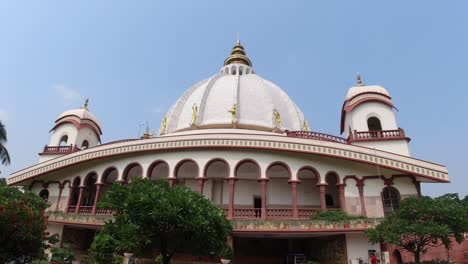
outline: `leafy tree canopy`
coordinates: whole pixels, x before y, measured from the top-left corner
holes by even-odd
[[[423,197],[418,199],[413,197],[407,198],[402,201],[399,209],[392,214],[388,216],[374,229],[370,229],[366,231],[369,238],[370,242],[375,243],[383,242],[384,243],[395,245],[413,254],[415,258],[415,262],[419,263],[421,253],[426,253],[429,248],[443,245],[449,250],[452,245],[451,238],[460,243],[464,240],[463,233],[468,231],[468,213],[467,198],[460,200],[457,194],[447,194],[437,198]]]
[[[30,192],[21,192],[18,188],[7,186],[4,182],[0,182],[0,263],[30,263],[32,259],[42,257],[46,245],[47,239],[45,235],[46,226],[43,212],[48,206],[39,196]]]
[[[112,247],[121,253],[126,252],[141,254],[148,250],[156,248],[160,250],[164,264],[168,264],[174,253],[179,252],[189,252],[195,255],[206,255],[219,253],[224,247],[228,236],[232,231],[232,224],[226,219],[222,210],[198,193],[177,185],[170,187],[166,181],[161,181],[157,184],[147,179],[136,178],[129,185],[121,185],[115,184],[105,192],[99,206],[103,208],[109,208],[115,211],[114,220],[106,223],[101,233],[96,236],[95,240],[106,247]],[[112,241],[108,237],[112,235]]]

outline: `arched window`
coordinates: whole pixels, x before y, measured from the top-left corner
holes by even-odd
[[[393,187],[385,187],[382,192],[382,201],[383,205],[384,215],[387,215],[398,209],[400,205],[400,195],[397,189]]]
[[[133,178],[138,177],[143,177],[143,169],[141,165],[137,163],[132,163],[128,165],[127,166],[124,170],[123,175],[124,182],[131,182]]]
[[[68,141],[68,137],[69,136],[66,135],[62,136],[59,142],[59,146],[66,146]]]
[[[85,140],[82,142],[81,149],[88,149],[89,147],[89,142],[86,140]]]
[[[169,175],[169,165],[164,161],[157,161],[153,163],[152,163],[149,168],[148,171],[148,178],[153,181],[158,181],[166,179]]]
[[[369,131],[375,131],[382,130],[382,128],[380,120],[376,117],[369,117],[367,121]]]
[[[39,192],[39,196],[46,202],[48,201],[49,193],[49,191],[45,189],[44,189]]]
[[[90,173],[86,178],[84,182],[85,189],[84,192],[82,201],[80,205],[83,206],[92,206],[94,203],[96,194],[96,190],[97,174],[95,173]]]

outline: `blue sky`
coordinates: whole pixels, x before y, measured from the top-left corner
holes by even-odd
[[[238,32],[257,73],[282,87],[295,101],[306,115],[313,130],[338,135],[341,106],[348,88],[354,84],[356,72],[361,72],[364,83],[382,85],[388,89],[397,108],[398,123],[412,139],[411,148],[414,157],[448,165],[451,184],[423,184],[423,192],[432,196],[454,191],[466,196],[468,183],[465,167],[467,162],[468,138],[468,122],[466,106],[468,102],[468,1],[348,1],[154,1],[14,1],[0,2],[0,119],[6,124],[9,137],[7,146],[13,159],[10,166],[0,168],[3,176],[37,162],[37,154],[49,140],[54,120],[64,110],[80,107],[86,97],[90,97],[90,109],[103,123],[103,141],[137,137],[140,123],[148,122],[151,128],[158,129],[161,118],[175,100],[192,84],[217,72],[235,42]]]

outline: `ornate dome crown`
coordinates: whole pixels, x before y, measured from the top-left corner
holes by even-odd
[[[194,129],[215,128],[238,128],[267,131],[302,130],[306,124],[303,113],[285,92],[278,86],[254,73],[250,59],[246,55],[244,49],[238,40],[230,55],[225,61],[223,67],[219,73],[190,87],[177,101],[170,109],[164,118],[160,130],[160,135],[174,132]]]

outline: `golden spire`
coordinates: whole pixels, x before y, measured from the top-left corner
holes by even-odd
[[[224,65],[228,65],[234,63],[238,63],[250,66],[252,66],[252,64],[250,60],[246,55],[246,53],[243,46],[241,45],[240,41],[239,36],[238,36],[236,44],[233,48],[231,52],[230,56],[228,56],[224,62]]]
[[[89,111],[88,106],[89,102],[89,98],[86,98],[84,104],[81,108],[86,110]]]
[[[359,86],[363,86],[363,83],[362,82],[360,73],[358,72],[356,76],[357,84]]]

